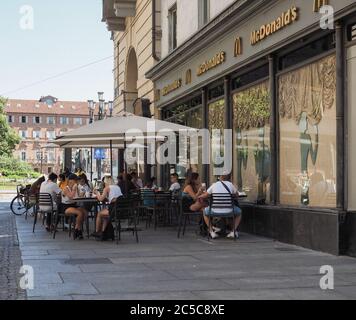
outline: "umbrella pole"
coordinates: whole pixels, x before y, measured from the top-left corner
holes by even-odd
[[[93,181],[93,147],[91,147],[90,152],[90,164],[91,168],[90,166],[91,170],[90,168],[91,172],[91,181]]]
[[[112,140],[110,140],[110,161],[111,175],[113,178],[113,151]]]

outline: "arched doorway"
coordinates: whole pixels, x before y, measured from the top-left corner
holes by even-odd
[[[135,101],[138,97],[138,90],[137,86],[138,76],[138,69],[137,58],[136,53],[134,48],[130,48],[128,53],[126,65],[125,80],[125,94],[124,98],[125,108],[127,112],[133,113],[134,111],[133,105]]]

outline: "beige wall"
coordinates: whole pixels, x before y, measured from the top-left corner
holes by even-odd
[[[126,32],[114,32],[115,67],[114,71],[115,83],[115,114],[124,110],[124,98],[122,92],[123,90],[128,91],[132,90],[128,84],[128,78],[135,78],[134,73],[134,68],[129,58],[130,51],[134,49],[134,54],[136,54],[138,71],[137,83],[138,97],[146,98],[154,102],[154,94],[153,83],[145,78],[145,73],[154,66],[155,61],[152,55],[152,0],[138,0],[136,3],[136,16],[131,18],[126,18]],[[127,111],[132,112],[132,102],[137,96],[131,94],[127,94]],[[157,20],[160,23],[160,13],[156,12]],[[160,43],[157,41],[157,49],[160,50]],[[160,7],[159,1],[157,1],[158,11]]]
[[[355,195],[356,187],[356,145],[354,140],[356,136],[356,128],[354,124],[356,123],[356,94],[355,90],[356,84],[356,45],[348,49],[347,65],[348,71],[347,80],[348,78],[348,123],[348,131],[349,143],[348,147],[349,151],[348,158],[348,199],[348,209],[352,211],[356,210],[356,199]]]

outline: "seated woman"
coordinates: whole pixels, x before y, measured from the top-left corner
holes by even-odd
[[[82,224],[87,215],[86,209],[78,206],[73,199],[78,198],[78,188],[77,181],[78,177],[72,173],[68,178],[68,185],[64,189],[62,193],[62,209],[66,217],[67,216],[76,216],[76,223],[74,233],[74,240],[78,238],[83,240]]]
[[[92,235],[93,237],[98,238],[102,238],[102,235],[105,230],[108,223],[108,220],[113,212],[115,203],[117,199],[123,196],[120,187],[114,183],[113,177],[106,176],[104,180],[105,187],[102,194],[96,191],[95,194],[99,201],[104,201],[107,199],[109,203],[109,208],[105,208],[98,213],[96,221],[96,231]]]
[[[79,197],[82,198],[89,198],[91,195],[93,190],[92,185],[88,180],[86,175],[84,173],[79,176],[78,193]],[[82,207],[83,207],[89,212],[92,210],[93,206],[93,204],[91,203],[84,203],[79,205]]]
[[[198,201],[199,197],[203,194],[205,190],[200,182],[199,174],[197,173],[191,173],[187,179],[182,193],[183,209],[184,212],[198,212],[203,210],[204,206],[204,204]]]

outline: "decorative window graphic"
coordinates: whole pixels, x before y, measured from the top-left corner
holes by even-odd
[[[280,76],[279,81],[279,100],[280,122],[280,170],[281,174],[280,185],[280,197],[281,203],[291,205],[303,205],[321,207],[335,207],[336,203],[336,58],[333,54],[314,63]]]
[[[234,163],[235,167],[234,174],[234,179],[238,186],[239,190],[247,193],[249,201],[261,203],[266,203],[270,201],[270,186],[271,164],[270,139],[270,127],[269,122],[271,113],[269,85],[268,80],[264,82],[241,91],[233,95],[234,121]]]

